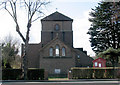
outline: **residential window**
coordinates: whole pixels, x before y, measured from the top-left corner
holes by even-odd
[[[60,28],[58,24],[55,25],[55,30],[58,31],[59,31]]]
[[[61,70],[62,69],[55,69],[55,74],[60,74]]]
[[[62,56],[65,56],[65,48],[63,46],[62,51]]]
[[[53,40],[53,32],[51,32],[51,40]]]
[[[80,55],[77,55],[77,58],[80,58]]]
[[[56,56],[59,56],[59,47],[60,46],[56,45]]]
[[[100,62],[99,65],[100,68],[102,66]]]
[[[49,55],[52,56],[53,56],[53,48],[51,47],[49,51]]]
[[[97,62],[95,62],[95,67],[97,67]]]

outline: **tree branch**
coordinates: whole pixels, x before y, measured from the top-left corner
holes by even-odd
[[[31,22],[34,22],[40,18],[42,18],[40,17],[42,16],[38,17]]]
[[[12,1],[9,1],[13,14],[14,19],[15,18],[14,14],[14,10],[13,5],[11,2]]]
[[[22,34],[19,30],[19,25],[17,23],[16,28],[16,30],[22,39],[25,44],[26,40]]]
[[[10,15],[14,20],[14,17],[11,13],[6,7],[5,9]]]

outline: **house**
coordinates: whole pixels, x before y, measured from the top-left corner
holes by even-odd
[[[28,68],[36,68],[45,69],[45,71],[47,71],[49,76],[60,75],[68,76],[67,75],[71,67],[91,67],[93,59],[92,58],[87,56],[87,51],[83,51],[83,48],[74,48],[73,45],[73,34],[72,25],[73,19],[70,18],[58,12],[56,12],[42,19],[41,20],[42,25],[41,36],[41,42],[37,44],[29,44],[27,52],[28,66]],[[22,49],[24,49],[24,45],[22,45]]]
[[[92,61],[93,63],[93,67],[106,67],[106,60],[101,58],[98,58]]]

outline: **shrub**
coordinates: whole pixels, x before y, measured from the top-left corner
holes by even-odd
[[[22,69],[3,69],[2,72],[2,80],[21,80],[22,73]],[[44,69],[28,69],[28,73],[27,77],[28,75],[28,80],[43,80],[44,78]]]
[[[106,78],[111,78],[109,79],[114,78],[114,72],[113,68],[109,69],[106,69]]]
[[[82,69],[72,69],[72,77],[75,79],[87,79],[85,78],[89,79],[92,78],[92,69],[80,68]]]
[[[105,69],[94,69],[94,72],[95,78],[100,79],[105,78],[104,73],[105,75]]]
[[[120,68],[117,73],[117,78],[119,78],[120,80]]]
[[[116,67],[114,71],[113,67],[99,68],[87,68],[73,67],[75,68],[71,68],[71,74],[70,75],[72,76],[69,76],[73,78],[71,79],[89,79],[87,78],[92,79],[93,78],[97,79],[110,78],[120,78],[118,77],[120,74],[119,72],[120,70],[117,69],[120,69],[119,67]]]
[[[16,80],[20,79],[20,75],[22,75],[22,70],[20,69],[3,69],[2,72],[2,79],[5,80]]]
[[[43,80],[44,78],[44,69],[29,69],[28,72],[28,79],[31,80]]]

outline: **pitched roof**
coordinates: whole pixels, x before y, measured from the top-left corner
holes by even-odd
[[[106,60],[100,57],[96,59],[91,62],[101,61],[105,61],[106,63]]]
[[[40,20],[43,21],[72,21],[74,20],[70,18],[56,11],[56,12],[53,13],[42,19]]]

